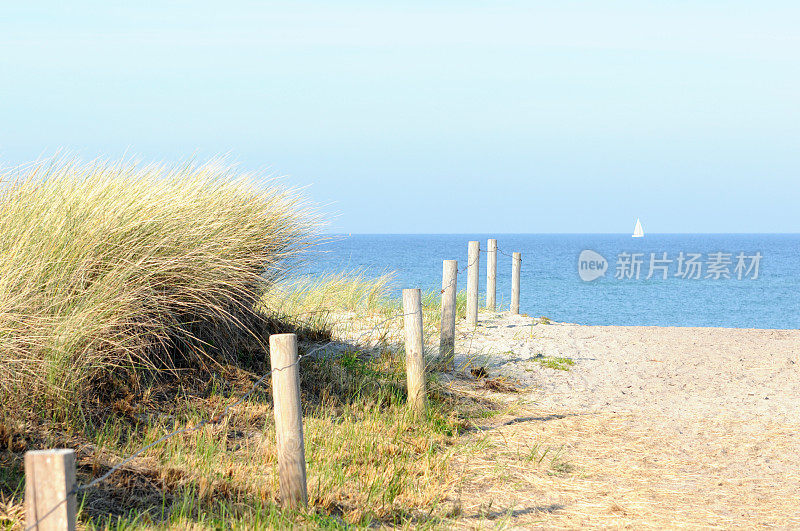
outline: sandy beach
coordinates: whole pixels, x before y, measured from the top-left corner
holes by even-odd
[[[513,527],[577,528],[582,526],[723,528],[800,527],[800,462],[800,331],[709,328],[586,326],[570,324],[541,324],[529,317],[485,313],[476,331],[460,329],[460,363],[487,366],[490,377],[507,377],[524,388],[521,392],[502,395],[510,411],[472,435],[486,450],[456,457],[464,473],[452,496],[462,512],[465,527],[494,523]],[[547,359],[564,358],[575,362],[564,370],[545,367]]]

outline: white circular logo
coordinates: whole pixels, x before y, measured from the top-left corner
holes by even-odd
[[[578,274],[583,281],[592,281],[604,275],[608,267],[608,263],[604,257],[598,253],[592,250],[583,250],[580,254],[578,260]]]

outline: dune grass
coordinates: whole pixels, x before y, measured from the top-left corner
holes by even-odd
[[[379,311],[385,307],[393,305],[396,301],[390,296],[395,277],[394,273],[388,272],[372,278],[363,270],[353,270],[292,279],[275,286],[266,293],[262,300],[266,309],[287,315],[299,315],[317,312],[350,311]]]
[[[171,439],[151,450],[82,499],[79,520],[90,529],[192,528],[207,529],[299,526],[320,528],[369,527],[377,525],[439,527],[452,515],[453,505],[446,499],[456,479],[449,465],[451,455],[471,417],[485,416],[487,405],[462,396],[438,383],[432,374],[429,383],[429,406],[424,419],[414,419],[406,405],[402,344],[393,331],[368,342],[352,342],[359,330],[354,324],[374,313],[375,319],[383,319],[385,310],[398,304],[391,294],[387,275],[373,280],[362,273],[343,273],[318,280],[290,281],[275,284],[262,301],[262,310],[294,318],[297,326],[314,327],[344,347],[301,361],[301,383],[308,470],[309,510],[288,513],[279,507],[274,427],[269,381],[222,423]],[[185,378],[170,386],[153,385],[141,395],[114,402],[104,424],[78,438],[84,451],[79,453],[79,482],[98,475],[123,456],[179,427],[194,425],[243,394],[260,373],[229,364],[211,373],[211,379]],[[0,489],[10,500],[7,519],[21,518],[22,467],[20,458],[9,462],[9,473]],[[18,444],[50,446],[64,443],[64,434],[47,433],[30,436]],[[343,320],[316,320],[320,307],[333,312],[352,312],[350,327],[342,326]],[[393,319],[386,327],[402,327],[402,319]],[[336,333],[324,326],[341,325]]]
[[[118,394],[141,388],[143,374],[189,367],[207,370],[243,355],[242,344],[263,340],[256,332],[260,318],[252,306],[266,285],[281,277],[295,253],[312,242],[315,221],[301,195],[251,174],[238,173],[217,160],[204,165],[142,166],[122,161],[85,163],[56,160],[2,173],[2,180],[9,183],[0,195],[0,402],[15,406],[4,412],[31,412],[52,418],[86,421],[98,393]]]
[[[371,337],[391,338],[398,342],[402,339],[398,334],[402,327],[402,302],[397,291],[394,272],[387,272],[372,278],[362,269],[349,271],[323,274],[312,278],[307,277],[295,278],[273,287],[262,297],[260,309],[275,319],[292,323],[297,327],[330,330],[333,336],[346,335],[357,326],[362,326],[366,323],[380,325]],[[441,295],[438,290],[424,291],[421,297],[425,335],[429,339],[438,332],[441,316]],[[456,318],[463,319],[466,315],[466,291],[459,291],[456,296]]]
[[[177,428],[195,426],[244,394],[269,367],[268,334],[295,330],[301,335],[301,352],[330,339],[337,345],[301,361],[301,369],[310,505],[302,512],[283,511],[279,505],[272,406],[269,381],[221,422],[171,439],[151,449],[79,499],[81,525],[90,529],[316,527],[395,525],[435,526],[451,513],[445,497],[453,481],[448,465],[453,446],[478,405],[430,378],[428,414],[417,420],[407,412],[399,301],[394,295],[391,274],[371,279],[361,271],[304,280],[289,280],[300,250],[314,243],[315,218],[299,195],[217,163],[171,167],[59,161],[4,173],[3,180],[14,182],[0,194],[0,401],[0,528],[22,528],[23,456],[27,449],[74,447],[78,455],[78,482],[87,483],[142,446]],[[439,295],[434,291],[423,297],[425,326],[431,334],[439,320]],[[359,332],[377,322],[386,322],[364,342]]]

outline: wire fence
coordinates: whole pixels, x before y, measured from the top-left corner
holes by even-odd
[[[504,255],[513,259],[514,257],[514,253],[509,253],[503,250],[498,247],[497,250],[500,253]],[[518,258],[521,263],[522,259],[521,256]]]
[[[259,377],[240,398],[225,407],[220,411],[194,425],[177,428],[157,439],[143,446],[109,468],[106,472],[84,484],[76,484],[57,504],[31,524],[25,527],[26,531],[37,529],[40,523],[68,501],[70,497],[89,490],[100,484],[148,450],[161,444],[179,435],[192,433],[200,430],[206,426],[218,424],[229,415],[232,410],[247,401],[265,381],[275,373],[299,365],[301,359],[313,357],[314,354],[344,343],[357,348],[369,349],[368,346],[360,345],[363,340],[370,337],[388,324],[402,318],[417,314],[422,308],[409,313],[401,313],[393,315],[380,321],[361,333],[354,339],[342,338],[330,340],[315,346],[306,352],[297,354],[295,361],[285,366],[273,368]],[[471,326],[467,349],[463,351],[465,362],[457,371],[463,370],[471,363],[470,354],[474,340],[479,329],[479,326]],[[480,253],[474,260],[456,271],[459,275],[465,272],[479,261]],[[457,283],[457,274],[453,280],[441,289],[441,295],[450,287]],[[309,314],[329,311],[327,310],[311,310],[302,313]],[[513,256],[497,248],[498,252],[508,256]],[[480,248],[480,252],[489,252]]]
[[[463,267],[457,270],[458,275],[462,274],[468,271],[470,267],[480,260],[480,254],[474,260]],[[440,293],[443,294],[448,288],[457,283],[457,275],[454,279],[440,290]],[[513,252],[512,255],[496,246],[495,250],[500,253],[513,259]],[[487,249],[479,249],[480,253],[487,253],[491,252]],[[521,256],[518,260],[522,261]]]
[[[413,311],[412,313],[401,313],[382,320],[367,330],[362,332],[355,340],[338,339],[332,340],[316,346],[305,353],[299,354],[293,363],[281,367],[273,368],[259,377],[243,395],[236,401],[210,417],[205,419],[194,425],[177,428],[154,441],[140,448],[113,466],[104,473],[85,484],[74,486],[60,502],[30,525],[26,527],[26,531],[36,529],[39,524],[62,505],[72,496],[95,487],[104,481],[148,450],[163,443],[176,436],[198,431],[207,425],[219,424],[228,415],[231,410],[243,403],[275,372],[282,371],[299,364],[301,359],[311,357],[316,353],[335,345],[340,345],[344,341],[351,345],[358,346],[362,340],[370,336],[391,322],[418,313]]]
[[[457,275],[445,286],[441,289],[440,294],[444,294],[446,290],[452,286],[457,284],[458,275],[459,275],[467,271],[474,264],[479,261],[479,256],[462,268],[457,270]]]

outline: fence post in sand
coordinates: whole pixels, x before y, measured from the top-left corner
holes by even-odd
[[[468,271],[467,294],[467,307],[466,314],[467,324],[473,326],[477,326],[478,304],[479,269],[480,246],[478,241],[470,241],[468,247]]]
[[[25,497],[26,529],[41,531],[74,531],[76,527],[75,464],[75,452],[69,449],[27,451],[24,457],[25,479]]]
[[[443,271],[441,305],[440,348],[440,361],[441,367],[445,370],[451,370],[454,361],[455,341],[456,299],[458,266],[456,260],[443,260]]]
[[[408,403],[414,414],[418,417],[424,413],[426,400],[425,379],[425,364],[423,354],[423,320],[421,302],[421,289],[403,289],[402,294],[403,304],[407,383]]]
[[[519,314],[520,292],[520,282],[521,260],[521,253],[515,251],[512,256],[512,285],[511,304],[510,308],[511,314]]]
[[[497,239],[488,239],[487,246],[487,280],[486,303],[487,310],[496,311],[496,288],[497,266]]]
[[[304,447],[302,413],[301,405],[297,343],[296,334],[274,334],[269,337],[270,355],[272,374],[273,403],[276,429],[279,479],[281,500],[284,506],[295,509],[307,504],[306,468]]]

